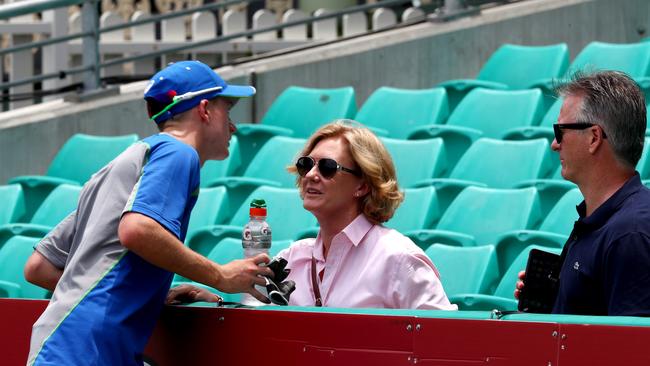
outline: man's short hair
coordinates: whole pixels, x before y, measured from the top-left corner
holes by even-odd
[[[603,71],[588,73],[579,70],[573,74],[569,80],[559,85],[554,89],[560,97],[573,96],[583,97],[578,117],[580,121],[593,123],[600,125],[603,129],[618,161],[631,168],[635,168],[641,156],[645,139],[646,123],[646,107],[644,95],[635,81],[623,72],[615,71]]]

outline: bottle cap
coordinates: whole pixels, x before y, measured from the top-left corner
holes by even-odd
[[[266,216],[267,214],[266,202],[262,199],[253,199],[250,204],[249,214],[252,216]]]

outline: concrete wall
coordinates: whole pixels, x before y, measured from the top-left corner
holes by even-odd
[[[350,84],[356,89],[358,106],[378,87],[387,85],[408,88],[428,88],[443,80],[474,76],[491,53],[504,42],[538,45],[566,42],[569,46],[572,58],[588,43],[595,40],[610,42],[635,42],[646,36],[650,23],[650,0],[529,0],[484,10],[481,15],[445,23],[424,23],[291,53],[284,54],[220,69],[220,74],[232,83],[255,82],[259,94],[251,101],[242,102],[233,112],[234,119],[243,122],[259,120],[275,97],[287,86],[336,87]],[[136,83],[122,87],[122,95],[79,104],[56,102],[0,114],[0,183],[15,175],[43,173],[59,147],[75,132],[105,135],[133,133],[145,136],[156,130],[146,118],[141,98],[145,83]]]

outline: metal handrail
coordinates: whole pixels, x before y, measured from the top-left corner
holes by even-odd
[[[68,6],[78,5],[85,2],[87,0],[25,0],[0,6],[0,20],[7,19],[18,16],[36,13],[61,7]]]
[[[206,10],[213,10],[232,5],[242,3],[247,3],[247,4],[264,1],[265,0],[228,0],[223,2],[213,3],[199,7],[176,11],[176,12],[164,14],[148,17],[144,19],[137,20],[98,29],[97,31],[99,34],[128,28],[144,24],[153,23],[158,21],[190,14]],[[41,47],[74,39],[95,34],[88,32],[80,32],[63,36],[55,37],[36,42],[28,43],[15,46],[0,50],[0,56],[6,54],[20,51],[28,49]]]
[[[375,3],[356,6],[322,15],[284,23],[262,28],[248,30],[197,42],[188,42],[188,44],[175,47],[171,47],[139,55],[119,58],[104,62],[98,62],[94,65],[84,62],[83,66],[71,68],[54,73],[44,74],[11,82],[0,84],[0,90],[50,79],[58,78],[93,70],[97,79],[101,68],[161,56],[166,54],[214,44],[222,43],[233,39],[276,30],[288,27],[305,24],[336,17],[346,14],[383,7],[410,3],[412,0],[386,0]],[[136,25],[151,23],[170,18],[191,14],[198,11],[215,9],[241,2],[251,3],[258,2],[262,0],[230,0],[223,2],[210,4],[177,12],[150,17],[140,20],[98,29],[93,32],[90,31],[48,39],[43,41],[35,42],[0,50],[0,55],[21,50],[45,46],[81,37],[94,37],[98,39],[98,34],[132,27]],[[79,3],[89,2],[87,0],[67,0],[67,2]],[[58,0],[50,2],[65,2],[65,0]],[[42,2],[42,0],[32,0],[31,2]],[[48,9],[57,8],[53,6]],[[88,83],[84,83],[86,88]],[[45,8],[41,10],[49,10]]]

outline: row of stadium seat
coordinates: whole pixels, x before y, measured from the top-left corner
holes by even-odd
[[[354,88],[318,89],[289,87],[276,98],[259,124],[241,124],[238,134],[243,143],[242,157],[246,160],[254,154],[254,150],[272,136],[307,137],[322,124],[338,118],[355,119],[367,125],[380,135],[393,138],[428,138],[441,135],[450,129],[464,139],[472,141],[479,137],[487,137],[517,139],[543,136],[551,139],[552,133],[548,128],[556,119],[560,108],[550,90],[554,80],[567,76],[574,70],[606,69],[624,71],[633,77],[643,88],[650,88],[650,41],[631,44],[615,44],[592,42],[583,48],[569,66],[569,49],[565,43],[546,46],[527,46],[504,44],[488,59],[475,79],[450,80],[439,84],[433,89],[410,90],[385,87],[377,89],[363,104],[357,113]],[[540,130],[528,128],[540,126]]]

